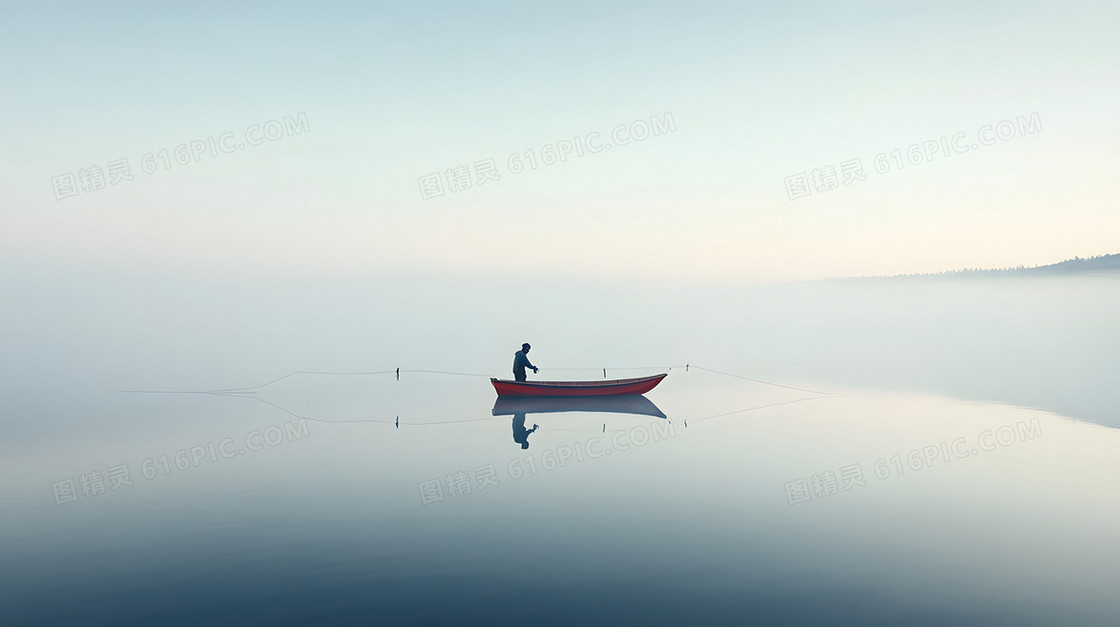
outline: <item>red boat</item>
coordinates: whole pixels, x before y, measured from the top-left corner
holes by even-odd
[[[660,374],[652,376],[635,378],[595,381],[530,381],[522,382],[490,378],[498,396],[599,396],[633,394],[642,394],[651,390],[665,378],[668,374]]]

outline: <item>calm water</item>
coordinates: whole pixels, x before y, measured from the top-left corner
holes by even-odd
[[[15,299],[4,308],[3,415],[0,623],[7,624],[572,624],[1116,624],[1120,619],[1117,517],[1120,512],[1117,394],[1120,282],[1115,277],[1000,282],[830,283],[727,289],[550,285],[539,289],[386,281],[259,285],[159,281],[139,275],[69,277],[33,283],[4,279]],[[644,406],[614,408],[498,407],[485,375],[506,376],[514,349],[528,339],[543,378],[628,376],[672,369]],[[268,383],[295,370],[372,374],[299,374]],[[706,368],[802,389],[761,384]]]

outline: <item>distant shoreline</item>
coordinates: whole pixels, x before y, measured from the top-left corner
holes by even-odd
[[[932,273],[899,274],[895,275],[879,275],[848,277],[838,277],[831,280],[901,279],[936,278],[981,278],[1019,276],[1025,277],[1048,276],[1064,276],[1109,273],[1120,273],[1120,253],[1085,258],[1079,257],[1048,265],[1028,267],[1024,266],[1006,268],[984,269],[974,269],[970,268]]]

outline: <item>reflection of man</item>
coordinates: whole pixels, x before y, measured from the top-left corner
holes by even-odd
[[[526,381],[527,377],[526,368],[531,368],[536,375],[538,369],[529,362],[527,355],[531,348],[528,343],[524,343],[521,350],[515,353],[515,357],[513,365],[513,371],[516,381]]]
[[[528,436],[539,428],[535,423],[531,429],[526,429],[525,424],[525,413],[515,413],[513,420],[513,435],[514,441],[520,444],[522,449],[526,449],[529,447]]]

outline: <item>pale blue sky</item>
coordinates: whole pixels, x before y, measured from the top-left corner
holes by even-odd
[[[0,73],[3,83],[0,243],[6,263],[118,264],[205,274],[390,274],[394,273],[651,276],[761,280],[1045,263],[1073,256],[1117,252],[1120,80],[1117,3],[744,3],[530,3],[124,4],[23,4],[6,7],[0,26]],[[670,112],[676,132],[515,176],[507,171],[507,155]],[[142,155],[301,113],[306,113],[311,132],[150,174],[139,172]],[[1036,113],[1043,132],[877,175],[874,155],[959,132],[974,138],[980,126]],[[502,180],[422,202],[416,178],[493,157]],[[784,177],[854,158],[861,158],[868,180],[789,201]],[[56,201],[50,178],[127,157],[136,180]]]

